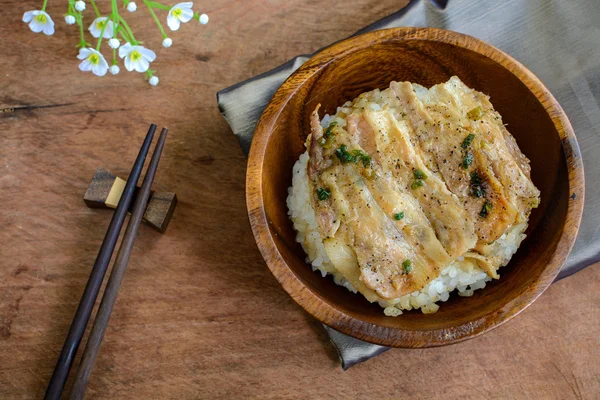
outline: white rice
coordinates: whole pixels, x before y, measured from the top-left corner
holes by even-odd
[[[478,267],[474,260],[462,257],[458,257],[455,261],[446,267],[437,278],[428,283],[423,289],[391,300],[370,296],[370,301],[377,301],[384,309],[384,313],[389,316],[398,316],[405,310],[419,309],[424,313],[435,313],[439,308],[438,302],[444,302],[448,300],[452,291],[456,290],[459,296],[472,296],[475,290],[482,289],[493,279]],[[307,255],[307,263],[311,264],[313,271],[321,273],[322,276],[331,275],[335,283],[345,287],[356,294],[357,291],[350,282],[345,279],[328,258],[318,229],[315,212],[311,204],[309,195],[310,191],[308,177],[306,170],[309,157],[308,152],[304,152],[294,166],[292,185],[288,190],[287,206],[289,215],[297,232],[296,240],[301,244]],[[502,265],[506,265],[525,237],[526,222],[514,226],[491,245],[491,256],[498,256],[503,260]],[[326,126],[335,118],[327,115],[321,123]],[[337,118],[339,124],[345,124],[345,120]]]

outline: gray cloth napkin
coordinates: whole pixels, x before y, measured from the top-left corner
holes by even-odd
[[[562,279],[600,260],[600,214],[596,213],[600,199],[600,162],[596,162],[593,155],[600,150],[600,110],[598,103],[600,96],[600,2],[593,0],[566,1],[562,0],[450,0],[447,5],[445,1],[423,1],[413,0],[402,10],[363,29],[358,34],[374,30],[403,26],[432,27],[447,29],[471,35],[494,45],[517,59],[541,79],[558,100],[569,117],[581,148],[586,174],[586,196],[583,221],[574,248],[557,279]],[[217,97],[219,108],[239,140],[244,152],[248,153],[255,127],[269,100],[285,79],[310,57],[305,55],[295,58],[271,71],[218,92]],[[389,348],[364,342],[325,327],[340,356],[344,369],[382,353]]]

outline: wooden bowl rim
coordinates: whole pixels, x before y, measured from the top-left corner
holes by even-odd
[[[246,182],[246,200],[250,223],[258,247],[267,265],[275,277],[292,298],[309,313],[323,323],[350,336],[380,345],[408,348],[441,346],[459,342],[478,336],[499,326],[517,315],[531,304],[547,289],[557,276],[574,243],[582,216],[584,201],[584,178],[583,165],[579,148],[572,126],[562,108],[549,91],[534,74],[513,58],[491,45],[470,36],[443,29],[403,27],[370,32],[338,42],[324,49],[312,57],[290,76],[276,92],[263,113],[257,125],[249,154]],[[480,54],[496,62],[515,76],[533,93],[549,115],[560,136],[567,167],[570,198],[567,210],[566,221],[573,221],[569,229],[563,229],[553,255],[537,280],[504,306],[475,320],[447,328],[430,330],[406,330],[375,325],[349,315],[329,303],[317,293],[302,283],[284,260],[273,239],[265,211],[262,195],[262,174],[267,146],[275,122],[290,99],[309,77],[337,58],[373,45],[388,42],[412,40],[441,42],[460,47]]]

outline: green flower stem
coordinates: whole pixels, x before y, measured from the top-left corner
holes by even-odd
[[[126,35],[123,31],[119,31],[119,33],[122,37],[125,42],[130,43],[131,43],[127,36]]]
[[[102,43],[103,37],[103,35],[108,24],[108,20],[106,20],[102,27],[96,48],[96,51],[99,51]]]
[[[147,0],[143,0],[143,1],[147,7],[151,15],[158,27],[162,35],[163,39],[168,37],[160,21],[156,15],[149,1]]]
[[[47,1],[49,0],[43,0],[43,4],[41,10],[42,11],[44,11],[45,12],[47,4]]]
[[[117,0],[111,0],[112,6],[112,15],[114,26],[114,37],[116,38],[119,33],[124,40],[124,41],[130,43],[132,41],[124,27],[124,25],[120,22],[122,18],[120,16],[118,11]]]
[[[132,45],[136,45],[139,43],[135,38],[135,37],[132,32],[125,20],[119,15],[119,19],[125,29],[126,30],[128,35],[131,39],[131,41],[130,41]]]
[[[117,38],[118,15],[118,10],[117,1],[115,0],[111,0],[111,5],[112,11],[111,16],[113,23],[113,38]]]
[[[100,17],[101,15],[97,6],[94,0],[90,0],[90,2],[92,5],[92,6],[94,9],[96,16],[96,17]]]
[[[78,47],[83,48],[85,48],[87,44],[85,40],[84,33],[82,18],[82,16],[81,12],[77,12],[75,16],[76,17],[76,21],[79,27],[80,35],[80,42],[78,46]]]
[[[130,43],[132,42],[124,28],[120,25],[119,25],[117,29],[118,32],[122,37],[125,41]]]
[[[165,10],[170,10],[171,8],[170,6],[164,5],[160,3],[152,1],[144,1],[145,3],[153,8],[155,8]]]
[[[112,61],[111,65],[116,65],[117,63],[117,49],[113,49],[112,52],[113,54]]]

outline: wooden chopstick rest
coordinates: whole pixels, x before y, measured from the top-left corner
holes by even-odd
[[[118,203],[124,188],[126,181],[117,177],[110,172],[103,168],[98,168],[93,177],[84,196],[84,201],[89,208],[109,208],[114,209]],[[162,233],[166,231],[178,201],[175,193],[169,192],[151,192],[149,201],[143,217],[143,221]],[[139,192],[139,187],[137,187],[131,204],[133,205]]]

